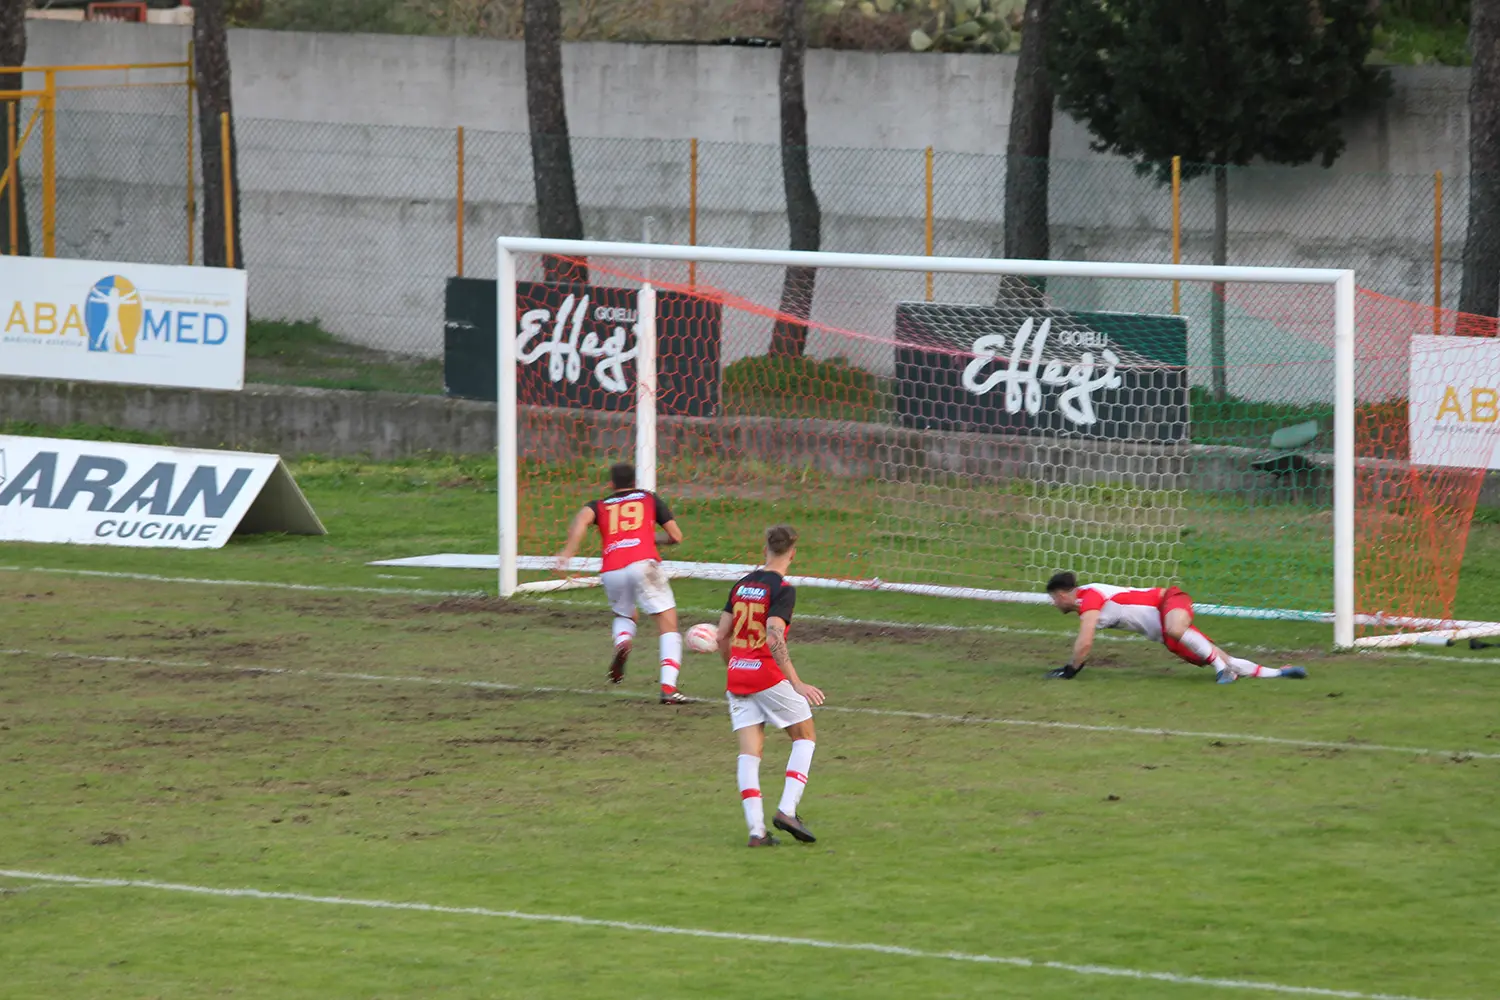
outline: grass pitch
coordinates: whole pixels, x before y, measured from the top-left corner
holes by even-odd
[[[255,580],[335,587],[477,590],[492,582],[479,574],[366,568],[365,558],[488,547],[493,497],[450,467],[304,463],[296,471],[332,533],[327,539],[264,538],[194,553],[0,545],[0,697],[2,869],[627,922],[656,930],[133,888],[77,887],[0,877],[0,997],[502,997],[994,996],[1131,998],[1275,995],[1225,981],[1457,1000],[1500,994],[1500,972],[1490,957],[1500,885],[1500,677],[1485,654],[1327,656],[1327,628],[1204,619],[1216,640],[1310,666],[1309,681],[1243,681],[1225,688],[1145,642],[1101,641],[1097,663],[1076,682],[1044,682],[1040,672],[1066,657],[1068,621],[1044,611],[804,590],[792,641],[801,672],[829,692],[804,810],[819,844],[746,851],[719,672],[706,657],[689,657],[682,684],[709,702],[675,709],[656,705],[649,626],[623,688],[603,684],[608,618],[597,590],[505,606],[483,597],[218,586],[148,577]],[[913,949],[930,957],[660,933],[662,927]],[[684,625],[711,618],[721,587],[681,583]],[[942,631],[828,622],[836,616],[1011,629]],[[761,779],[774,806],[787,741],[773,736]],[[947,952],[1061,963],[1067,968],[953,960]],[[1175,976],[1176,981],[1096,974],[1080,966]],[[1479,525],[1474,553],[1493,543]]]

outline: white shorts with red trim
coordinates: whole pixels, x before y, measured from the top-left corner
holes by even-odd
[[[601,580],[611,607],[616,615],[634,618],[637,607],[649,615],[655,615],[675,608],[675,599],[665,572],[657,560],[641,560],[617,570],[601,573]]]
[[[789,681],[783,680],[769,688],[749,695],[727,694],[733,731],[754,725],[768,723],[782,730],[812,718],[812,710],[808,700],[795,691]]]

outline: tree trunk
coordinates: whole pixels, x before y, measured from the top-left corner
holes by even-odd
[[[241,239],[242,221],[239,157],[231,94],[231,75],[224,0],[199,0],[194,5],[193,38],[203,186],[202,215],[203,265],[221,267],[228,266],[221,116],[229,114],[230,197],[233,220],[233,267],[244,269],[245,263]]]
[[[1462,264],[1460,311],[1493,318],[1500,312],[1500,0],[1471,0],[1470,44],[1473,54],[1469,95],[1470,126],[1468,222]]]
[[[1223,282],[1215,282],[1212,287],[1211,302],[1210,359],[1212,374],[1212,392],[1214,400],[1222,402],[1227,396],[1226,346],[1225,341],[1225,301],[1226,287]],[[1226,165],[1218,164],[1213,168],[1215,205],[1213,264],[1221,266],[1227,263],[1228,211],[1228,171]]]
[[[1026,0],[1021,47],[1017,65],[1007,148],[1004,205],[1004,257],[1011,259],[1047,259],[1050,255],[1048,203],[1051,135],[1053,123],[1054,95],[1047,63],[1047,53],[1051,0]],[[1001,295],[1012,298],[1025,287],[1037,293],[1045,291],[1045,279],[1003,281]]]
[[[20,66],[25,64],[27,45],[25,15],[29,0],[0,0],[0,66]],[[17,239],[16,252],[21,255],[31,255],[29,226],[25,206],[25,192],[18,161],[14,179],[17,205],[16,220]],[[7,120],[7,106],[15,107],[16,127],[10,147],[0,140],[0,174],[7,168],[4,158],[9,148],[19,151],[20,133],[24,130],[26,119],[20,100],[0,100],[0,134]],[[0,253],[12,253],[9,187],[0,191]],[[0,74],[0,90],[20,90],[23,85],[22,74]]]
[[[806,43],[805,0],[783,0],[783,15],[779,84],[781,128],[781,154],[791,250],[818,251],[821,243],[821,212],[811,178],[807,133],[804,72]],[[810,316],[817,274],[814,268],[788,267],[785,272],[778,319],[774,326],[770,352],[772,356],[799,357],[805,354],[807,335],[806,319]]]
[[[562,32],[559,0],[524,0],[524,50],[528,112],[539,235],[545,238],[582,240],[584,235],[577,195],[565,103],[561,42]],[[545,280],[551,282],[588,283],[589,275],[586,261],[547,256],[543,262]]]

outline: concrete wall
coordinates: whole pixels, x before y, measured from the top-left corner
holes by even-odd
[[[476,39],[240,31],[230,32],[236,112],[247,117],[316,122],[478,129],[524,133],[526,126],[522,44]],[[585,43],[564,46],[569,125],[577,136],[700,140],[774,145],[778,134],[777,51],[716,46]],[[920,149],[928,145],[951,153],[1003,153],[1015,67],[1015,57],[814,51],[808,53],[807,78],[810,139],[814,145],[863,149]],[[1393,71],[1394,95],[1383,107],[1348,123],[1349,147],[1335,171],[1430,175],[1436,169],[1459,173],[1467,166],[1467,70],[1440,67],[1403,67]],[[29,26],[29,61],[34,64],[163,61],[180,58],[191,31],[178,27],[32,22]],[[1054,157],[1090,158],[1087,131],[1064,118],[1055,134]]]
[[[252,311],[263,318],[317,319],[342,338],[428,357],[441,351],[442,281],[455,270],[454,126],[468,128],[467,274],[493,273],[493,235],[535,231],[521,46],[482,40],[237,31],[231,35]],[[776,52],[711,46],[578,44],[564,49],[580,196],[590,237],[636,239],[649,215],[658,241],[687,242],[688,138],[700,138],[700,244],[779,247],[787,238],[777,150]],[[923,250],[923,146],[936,147],[936,252],[991,256],[999,252],[1005,137],[1014,69],[1013,57],[814,52],[808,56],[809,127],[827,249],[917,253]],[[1236,173],[1231,182],[1231,258],[1235,263],[1355,267],[1363,285],[1404,299],[1431,300],[1432,170],[1449,173],[1446,259],[1457,261],[1463,236],[1467,72],[1416,67],[1395,72],[1393,97],[1378,110],[1347,123],[1348,150],[1333,170],[1264,168]],[[186,241],[181,155],[186,139],[178,91],[71,92],[68,109],[134,109],[141,118],[80,113],[62,122],[60,238],[63,252],[78,257],[181,261]],[[1086,131],[1063,117],[1055,132],[1051,209],[1054,255],[1075,260],[1170,260],[1170,204],[1166,192],[1119,160],[1090,153]],[[813,316],[831,329],[814,337],[811,351],[890,372],[893,302],[922,295],[921,277],[824,273]],[[34,22],[29,26],[32,63],[159,61],[180,58],[188,32],[172,27]],[[1265,363],[1327,354],[1281,328],[1230,315],[1231,391],[1261,399],[1331,400],[1326,378],[1264,381]],[[1055,282],[1049,291],[1062,306],[1164,312],[1171,302],[1165,285]],[[1210,184],[1199,179],[1184,188],[1185,261],[1206,262],[1212,221]],[[737,314],[729,324],[724,354],[728,361],[765,350],[771,327],[759,317]],[[775,303],[781,275],[766,267],[708,275],[756,302]],[[1191,364],[1206,367],[1207,293],[1187,289]],[[939,279],[939,298],[988,302],[990,282]],[[1457,269],[1445,283],[1445,300],[1457,302]]]

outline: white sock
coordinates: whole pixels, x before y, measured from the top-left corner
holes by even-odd
[[[1205,662],[1213,662],[1216,651],[1211,641],[1202,633],[1194,628],[1189,628],[1178,642]]]
[[[759,770],[761,759],[756,756],[741,754],[738,758],[737,775],[744,813],[750,836],[755,837],[764,836],[766,832],[762,800],[759,785]]]
[[[1245,677],[1272,678],[1279,677],[1281,673],[1280,669],[1264,667],[1252,661],[1222,653],[1214,665],[1220,670],[1229,669],[1238,676]]]
[[[612,631],[614,644],[617,648],[623,644],[633,642],[637,626],[635,621],[627,617],[617,615],[614,619]]]
[[[788,761],[784,790],[779,806],[779,811],[788,816],[795,816],[799,802],[805,789],[815,748],[815,741],[802,739],[793,741]]]
[[[660,682],[664,690],[675,690],[680,670],[682,653],[682,637],[680,633],[674,631],[663,633],[660,637],[661,673]]]

